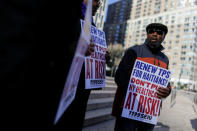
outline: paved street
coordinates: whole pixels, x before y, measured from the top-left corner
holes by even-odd
[[[176,97],[176,98],[171,104],[171,97],[169,97],[164,101],[162,110],[161,111],[161,115],[159,118],[158,124],[155,129],[155,131],[195,131],[195,130],[197,131],[197,107],[190,98],[190,94],[180,91],[178,91]]]
[[[159,118],[158,123],[155,128],[154,131],[197,131],[197,105],[194,104],[192,100],[193,99],[191,94],[181,91],[177,91],[176,95],[176,99],[171,99],[172,97],[170,96],[163,101],[163,107],[161,111],[161,114]],[[113,131],[114,127],[115,120],[110,120],[93,126],[84,128],[83,131]]]

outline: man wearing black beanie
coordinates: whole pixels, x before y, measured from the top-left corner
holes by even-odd
[[[112,115],[116,117],[115,130],[116,131],[137,131],[149,131],[153,131],[155,125],[147,123],[134,120],[125,118],[121,116],[122,112],[129,81],[130,77],[134,64],[136,60],[140,60],[154,65],[160,67],[167,69],[168,69],[169,62],[168,58],[165,54],[161,52],[164,48],[161,43],[162,43],[168,31],[167,27],[164,25],[160,23],[150,23],[146,28],[147,35],[147,39],[145,40],[144,44],[140,45],[136,45],[129,48],[128,48],[123,57],[116,72],[115,77],[115,82],[116,82],[118,86],[115,97],[113,106]],[[158,88],[157,93],[157,97],[160,98],[165,98],[169,95],[171,91],[170,85],[169,83],[167,88],[160,87],[162,88]]]

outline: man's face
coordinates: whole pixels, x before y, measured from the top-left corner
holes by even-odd
[[[154,28],[150,29],[149,29],[147,33],[147,37],[151,43],[154,43],[162,41],[162,40],[164,36],[164,32],[162,30]]]
[[[93,4],[92,2],[93,6],[92,11],[92,16],[96,16],[95,15],[98,9],[101,5],[101,4],[100,0],[93,0]]]

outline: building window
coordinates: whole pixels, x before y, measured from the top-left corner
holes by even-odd
[[[184,32],[188,32],[190,30],[188,29],[184,29]]]
[[[185,60],[185,57],[181,57],[181,60]]]
[[[173,66],[174,66],[178,63],[175,62],[173,62]]]
[[[182,51],[181,54],[184,55],[187,53],[184,51]]]

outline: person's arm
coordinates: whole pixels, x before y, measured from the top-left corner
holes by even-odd
[[[111,56],[109,51],[106,51],[105,55],[106,63],[109,63],[111,58]]]
[[[170,82],[167,87],[168,88],[159,87],[157,93],[158,98],[165,98],[170,95],[171,91],[171,89]]]
[[[85,56],[89,56],[95,51],[94,47],[95,49],[95,45],[92,41],[92,40],[89,41],[92,43],[89,44],[87,50],[85,54]]]
[[[127,89],[130,77],[130,74],[135,61],[137,57],[136,52],[130,48],[131,49],[128,49],[125,53],[125,54],[122,59],[119,65],[115,75],[115,81],[119,88],[121,88],[121,89],[124,93]]]

